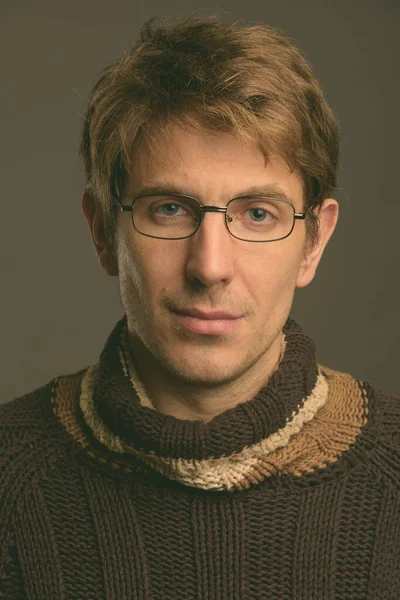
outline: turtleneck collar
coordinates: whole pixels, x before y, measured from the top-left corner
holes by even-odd
[[[206,422],[180,419],[157,412],[136,373],[133,358],[130,354],[127,336],[127,321],[125,315],[113,329],[101,354],[99,362],[88,369],[82,381],[80,405],[86,422],[99,442],[114,452],[132,455],[160,473],[190,486],[220,490],[240,487],[240,482],[253,471],[255,464],[278,449],[286,446],[293,435],[299,432],[305,423],[311,421],[319,408],[325,404],[328,394],[328,385],[317,364],[314,344],[295,321],[289,318],[283,330],[284,352],[279,365],[267,384],[249,401],[239,404]]]

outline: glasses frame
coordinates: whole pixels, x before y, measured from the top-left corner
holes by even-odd
[[[150,193],[137,196],[133,199],[131,204],[124,204],[117,198],[121,211],[127,212],[131,212],[132,225],[139,234],[144,236],[156,239],[171,240],[171,241],[191,238],[198,230],[203,220],[204,212],[218,212],[225,213],[225,224],[228,231],[231,236],[242,241],[254,243],[266,243],[278,241],[285,239],[290,236],[294,228],[296,220],[304,220],[311,206],[304,212],[296,213],[293,204],[289,201],[268,196],[242,196],[231,199],[225,207],[221,207],[210,205],[202,205],[197,198],[184,194]],[[169,196],[177,198],[186,198],[194,201],[199,205],[200,217],[199,221],[195,230],[189,235],[177,238],[168,238],[146,234],[138,230],[134,222],[133,213],[133,206],[136,201],[143,197],[151,197],[153,196]],[[271,240],[248,240],[234,235],[230,230],[228,226],[228,219],[227,212],[229,204],[235,200],[244,199],[246,198],[267,199],[281,202],[290,205],[293,211],[293,221],[292,226],[288,234],[282,237]]]

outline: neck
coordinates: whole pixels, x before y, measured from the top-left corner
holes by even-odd
[[[128,468],[149,469],[184,484],[209,490],[230,490],[245,489],[276,472],[283,472],[297,461],[294,472],[298,474],[304,468],[308,470],[310,456],[319,448],[315,431],[307,429],[310,422],[315,422],[317,429],[322,427],[321,444],[324,449],[331,421],[330,412],[318,420],[314,418],[327,401],[329,388],[325,377],[317,365],[314,343],[292,319],[288,319],[283,328],[284,352],[277,371],[271,375],[268,382],[247,402],[241,402],[208,421],[180,419],[157,410],[140,379],[129,346],[127,319],[125,314],[110,334],[97,363],[86,370],[82,381],[79,403],[81,413],[88,428],[88,434],[112,452],[112,461],[127,461]],[[297,437],[301,430],[310,442],[311,454],[304,454],[304,437]]]
[[[129,335],[129,349],[134,361],[138,375],[155,409],[161,413],[181,419],[197,421],[208,421],[227,410],[252,399],[263,386],[267,385],[271,376],[278,368],[284,349],[283,335],[281,331],[270,346],[247,367],[245,371],[237,373],[227,381],[222,382],[217,385],[199,385],[180,378],[169,371],[157,361],[136,335]]]

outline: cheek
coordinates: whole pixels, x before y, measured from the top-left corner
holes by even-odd
[[[143,295],[144,287],[144,280],[146,282],[145,271],[141,254],[137,249],[133,247],[129,239],[122,238],[119,243],[118,250],[119,280],[121,295],[128,300],[134,298],[139,298]]]
[[[177,262],[172,254],[167,251],[164,247],[157,247],[153,240],[143,238],[143,240],[132,240],[129,235],[128,239],[123,241],[120,246],[119,258],[120,284],[124,289],[126,294],[137,297],[141,303],[148,305],[153,303],[160,290],[173,280],[173,274],[177,269]]]
[[[251,269],[246,277],[248,285],[260,308],[265,307],[266,309],[275,303],[279,305],[279,300],[285,304],[285,300],[293,297],[302,255],[297,246],[293,248],[285,248],[290,251],[282,253],[279,248],[271,250],[260,260],[254,260],[247,264],[252,264]]]

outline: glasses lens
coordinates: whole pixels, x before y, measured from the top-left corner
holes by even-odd
[[[151,196],[144,196],[137,198],[133,204],[132,217],[135,227],[140,233],[151,236],[167,239],[180,239],[191,235],[195,230],[198,224],[200,217],[199,203],[194,199],[171,195],[153,195]]]
[[[242,198],[231,201],[228,206],[227,217],[227,224],[230,231],[237,238],[250,241],[274,241],[288,236],[293,228],[294,220],[294,209],[292,205],[282,200],[266,198]]]

